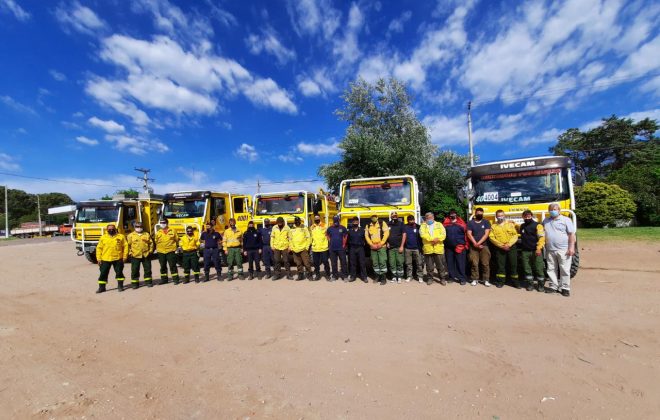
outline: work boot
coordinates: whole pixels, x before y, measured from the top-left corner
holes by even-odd
[[[300,272],[299,274],[298,272],[297,279],[299,281],[304,280],[304,273]]]
[[[266,273],[265,277],[263,278],[268,279],[272,278],[272,275],[270,270],[267,270]]]
[[[565,297],[569,297],[570,296],[570,292],[571,291],[564,289],[561,291],[561,295]]]
[[[203,281],[203,282],[207,282],[211,279],[209,277],[209,273],[205,273],[205,277]],[[218,278],[219,280],[219,277]]]
[[[241,272],[239,272],[237,276],[239,280],[245,280],[245,277],[243,273]]]
[[[286,279],[289,280],[293,280],[293,277],[291,273],[289,272],[287,272]]]
[[[496,286],[498,288],[503,288],[504,284],[504,281],[497,281]]]
[[[123,292],[124,290],[123,281],[118,281],[118,292]]]
[[[356,281],[356,277],[352,276],[351,276],[348,281],[348,282],[352,282]]]
[[[138,289],[139,287],[139,282],[137,281],[133,282],[132,283],[132,289]]]
[[[467,282],[465,281],[467,280],[460,280],[460,284],[461,286],[465,286]]]
[[[173,280],[174,285],[178,285],[179,284],[179,280],[178,277],[174,277]]]
[[[195,273],[194,278],[195,283],[199,283],[200,281],[199,275],[197,273],[196,275]]]
[[[557,293],[558,291],[552,288],[548,287],[547,287],[544,289],[545,293],[552,294]]]
[[[254,276],[252,272],[250,272],[248,278],[248,280],[253,280],[254,278]]]
[[[161,279],[159,283],[159,285],[164,285],[168,283],[168,278],[166,277],[161,277]]]
[[[380,277],[380,281],[379,282],[381,286],[387,284],[387,279],[385,275],[381,275]]]
[[[532,281],[528,281],[527,283],[526,290],[529,291],[530,291],[534,290],[534,286]]]
[[[544,281],[537,281],[537,291],[540,292],[544,292]]]
[[[216,272],[216,275],[217,281],[224,281],[224,279],[222,277],[222,272]]]
[[[517,289],[521,289],[521,286],[518,279],[511,279],[511,281],[513,285],[513,287]]]
[[[305,278],[306,276],[306,279],[310,281],[314,281],[313,277],[311,272],[307,272]]]
[[[445,279],[441,279],[440,282],[441,285],[446,286],[447,284],[447,280]]]
[[[104,284],[99,284],[96,293],[102,293],[106,291],[106,285]]]
[[[314,281],[318,281],[322,278],[321,277],[319,273],[315,273],[317,274],[314,274],[313,279]]]
[[[150,288],[153,287],[153,281],[151,280],[150,280],[146,281],[147,288],[148,287]]]
[[[183,282],[184,284],[188,284],[190,281],[190,277],[188,274],[186,277],[185,275]]]
[[[367,277],[362,277],[361,279],[364,283],[368,283],[368,281]]]

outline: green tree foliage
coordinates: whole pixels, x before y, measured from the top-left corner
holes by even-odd
[[[576,214],[579,220],[585,225],[591,227],[601,227],[613,224],[615,220],[627,220],[633,217],[636,210],[636,205],[631,194],[617,185],[598,182],[591,182],[582,187],[576,189]]]
[[[603,120],[600,126],[584,132],[576,128],[570,129],[559,136],[557,144],[549,150],[557,155],[570,156],[577,170],[585,174],[588,181],[609,182],[620,186],[631,193],[637,205],[636,220],[643,225],[660,225],[660,139],[654,135],[658,129],[658,122],[648,118],[635,122],[631,119],[612,116]]]
[[[431,142],[427,129],[417,118],[412,108],[411,99],[404,84],[392,78],[388,80],[380,79],[372,85],[361,79],[351,84],[343,95],[344,107],[336,111],[337,116],[348,123],[345,135],[340,144],[342,152],[341,161],[319,167],[319,175],[323,177],[331,190],[337,190],[341,181],[345,179],[365,177],[373,177],[409,174],[416,177],[423,195],[422,207],[427,208],[424,198],[435,192],[443,192],[445,195],[455,197],[457,187],[463,183],[463,179],[469,165],[469,158],[452,152],[438,152],[438,148]]]
[[[37,208],[37,196],[34,194],[29,194],[22,190],[8,189],[9,215],[9,222],[10,228],[16,228],[20,223],[38,221]],[[48,216],[48,208],[60,206],[75,203],[68,195],[61,193],[45,193],[38,196],[41,204],[42,221],[47,221],[54,224],[60,224],[67,221],[67,215],[62,215]],[[0,191],[0,223],[0,227],[4,229],[5,218],[4,211],[5,206],[4,199],[4,187]]]
[[[139,194],[139,192],[133,189],[126,189],[124,190],[117,190],[116,189],[115,194],[120,195],[124,195],[126,199],[127,198],[134,198],[134,199],[138,198]],[[99,199],[103,200],[112,200],[114,196],[106,194]]]

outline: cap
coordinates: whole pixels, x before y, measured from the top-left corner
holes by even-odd
[[[294,218],[294,222],[301,221],[300,217],[296,216]]]
[[[333,218],[333,221],[338,221],[340,220],[340,216],[339,215],[335,215]]]
[[[269,218],[265,218],[264,221],[264,223],[269,223],[270,221],[270,219]]]
[[[276,220],[278,223],[283,222],[284,222],[283,216],[282,218],[281,216],[276,219]]]

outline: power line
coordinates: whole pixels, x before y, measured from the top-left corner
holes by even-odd
[[[97,186],[105,187],[122,188],[126,189],[134,187],[105,184],[101,184],[85,182],[74,181],[54,179],[48,178],[27,176],[4,172],[0,172],[0,175],[4,175],[9,176],[21,178],[39,180],[53,182],[80,185]]]

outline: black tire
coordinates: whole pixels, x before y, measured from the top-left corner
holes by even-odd
[[[571,266],[570,271],[570,278],[574,278],[578,272],[580,261],[579,248],[577,243],[576,241],[575,248],[575,253],[572,258]]]
[[[87,251],[87,252],[84,253],[85,256],[88,261],[93,264],[97,264],[98,262],[95,253],[92,253]]]

